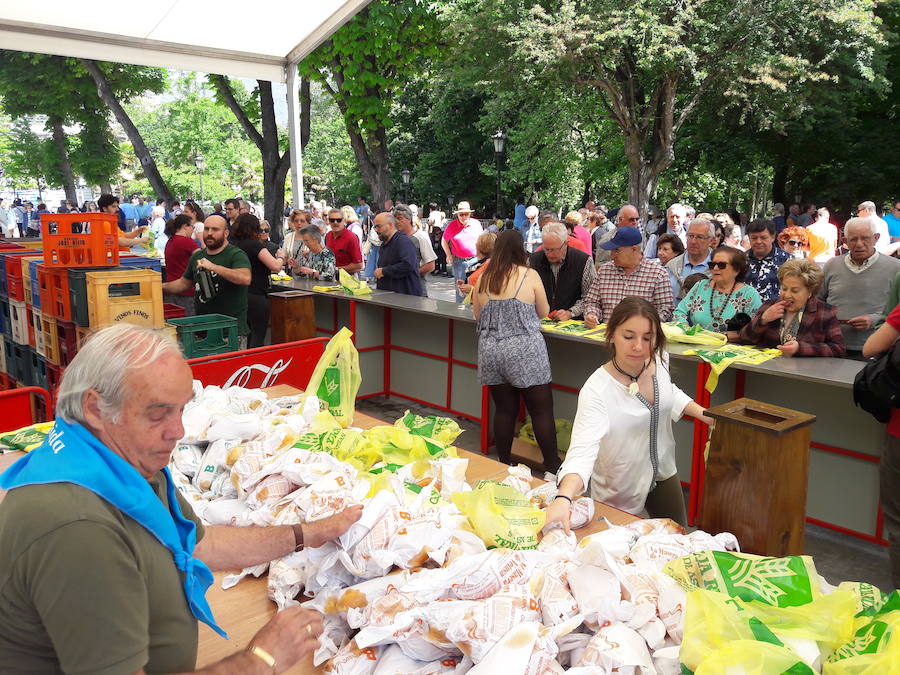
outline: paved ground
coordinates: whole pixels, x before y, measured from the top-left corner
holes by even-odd
[[[836,585],[842,581],[865,581],[873,584],[885,591],[891,590],[886,548],[809,524],[806,529],[806,553],[814,558],[817,570],[828,582]],[[359,411],[391,423],[409,410],[420,415],[443,415],[440,411],[398,398],[377,397],[356,402]],[[456,443],[459,447],[475,452],[479,450],[479,425],[463,418],[455,418],[464,431]],[[440,291],[452,293],[453,285],[441,281],[434,285],[447,289]]]

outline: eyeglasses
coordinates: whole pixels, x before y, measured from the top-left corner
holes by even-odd
[[[566,244],[554,248],[544,247],[543,250],[546,253],[557,253],[562,251],[566,246]]]
[[[727,268],[730,264],[729,262],[721,261],[715,261],[710,263],[710,268],[723,270]]]
[[[637,222],[641,219],[638,217],[632,217],[630,218],[626,218],[625,220],[629,222]]]
[[[343,221],[343,219],[341,218],[328,218],[328,221],[332,223],[339,223]]]
[[[788,240],[787,243],[788,244],[792,246],[797,247],[802,245],[802,242],[794,240]]]
[[[261,232],[266,233],[270,233],[270,229],[268,228],[263,228],[262,227]]]
[[[686,234],[686,238],[690,239],[699,240],[704,240],[709,239],[709,235],[701,235],[690,233]]]

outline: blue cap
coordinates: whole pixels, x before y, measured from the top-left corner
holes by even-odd
[[[642,237],[638,228],[627,226],[617,227],[615,235],[609,240],[601,244],[600,247],[605,250],[612,250],[623,247],[638,245],[642,243]]]

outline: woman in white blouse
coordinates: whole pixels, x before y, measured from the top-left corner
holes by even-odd
[[[686,515],[683,495],[676,468],[672,424],[686,414],[711,424],[712,420],[704,416],[705,410],[679,389],[670,379],[664,336],[656,308],[645,300],[632,296],[623,299],[613,312],[607,326],[607,345],[611,359],[591,375],[581,390],[569,449],[559,472],[559,495],[547,510],[547,523],[557,521],[570,532],[569,508],[573,498],[583,493],[590,483],[590,497],[636,515],[645,508],[651,517],[667,517],[686,525]]]

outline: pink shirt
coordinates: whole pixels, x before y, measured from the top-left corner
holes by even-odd
[[[580,225],[576,225],[573,230],[573,235],[585,245],[585,250],[590,254],[592,251],[592,246],[591,235],[586,228]]]
[[[478,220],[471,217],[465,227],[459,220],[455,219],[449,223],[444,232],[443,239],[448,242],[448,246],[453,256],[466,259],[476,256],[476,242],[478,237],[482,234],[483,230]]]

